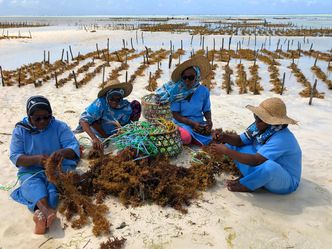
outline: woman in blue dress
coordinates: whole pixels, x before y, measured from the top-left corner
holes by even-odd
[[[212,144],[212,152],[217,156],[221,156],[225,155],[235,160],[236,165],[243,176],[235,180],[227,180],[227,187],[230,191],[241,192],[245,192],[254,191],[260,188],[264,188],[271,192],[279,194],[287,194],[293,192],[297,189],[300,182],[302,163],[302,154],[301,149],[294,135],[288,128],[288,124],[296,124],[297,122],[287,116],[286,107],[283,101],[279,98],[268,98],[257,107],[249,105],[246,107],[254,113],[255,122],[249,126],[245,132],[240,135],[220,134],[217,133],[213,136],[222,143],[226,143],[226,145],[222,144]]]
[[[10,159],[18,169],[18,175],[20,183],[20,187],[12,192],[11,197],[16,201],[25,205],[34,213],[33,219],[35,223],[35,234],[44,234],[47,228],[49,228],[56,216],[56,209],[58,202],[58,191],[55,185],[49,182],[45,174],[45,163],[48,158],[56,163],[62,161],[62,169],[64,172],[75,169],[80,156],[79,144],[70,128],[63,122],[56,119],[52,116],[52,110],[49,102],[44,96],[33,96],[27,100],[27,116],[21,122],[17,123],[13,133],[10,148]]]
[[[92,140],[94,149],[103,150],[103,145],[101,141],[102,140],[117,132],[118,128],[127,124],[132,121],[136,121],[139,119],[141,112],[141,106],[139,102],[135,100],[131,102],[125,99],[132,91],[132,83],[121,83],[117,80],[113,80],[108,82],[104,88],[99,91],[97,99],[87,107],[85,111],[80,115],[79,125],[74,132],[76,133],[85,131]]]
[[[206,145],[210,143],[212,139],[211,133],[212,125],[210,94],[208,88],[200,84],[200,81],[206,78],[211,71],[211,67],[208,59],[204,56],[195,56],[181,64],[172,72],[171,81],[163,85],[161,88],[157,89],[156,93],[159,98],[161,103],[170,103],[170,107],[173,115],[173,120],[179,127],[181,138],[184,144],[197,143],[202,145]]]

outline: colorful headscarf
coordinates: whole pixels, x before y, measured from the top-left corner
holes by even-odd
[[[181,79],[177,82],[172,81],[172,80],[166,83],[161,87],[157,89],[155,93],[156,93],[157,97],[158,97],[157,102],[164,104],[175,102],[178,102],[185,99],[190,95],[194,93],[199,86],[200,84],[199,82],[201,78],[200,75],[201,75],[199,67],[195,66],[193,66],[193,70],[194,69],[196,73],[196,77],[194,85],[189,89],[187,87],[186,83]]]
[[[287,124],[283,125],[269,125],[265,131],[264,132],[260,132],[260,131],[257,127],[255,122],[249,126],[244,133],[246,137],[250,140],[254,140],[256,144],[265,144],[272,135],[288,126]]]
[[[52,109],[50,103],[46,97],[39,95],[38,95],[30,97],[27,101],[26,107],[27,115],[30,116],[31,116],[35,110],[39,109],[43,109],[48,111],[51,115],[52,113]]]
[[[106,100],[109,101],[112,97],[117,96],[121,96],[122,99],[124,97],[124,93],[125,93],[123,89],[119,88],[115,88],[117,89],[112,89],[107,92],[106,95]]]

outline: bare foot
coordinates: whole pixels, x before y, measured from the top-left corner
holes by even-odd
[[[227,188],[229,191],[236,192],[253,192],[245,186],[243,185],[238,181],[236,182],[232,182],[231,184],[227,184]]]
[[[226,180],[226,186],[229,186],[239,183],[240,179],[242,178],[242,176],[235,179],[232,179]]]
[[[52,209],[48,209],[48,211],[46,215],[47,220],[46,224],[47,228],[49,228],[55,219],[56,217],[56,211]]]
[[[35,234],[45,234],[46,230],[46,219],[42,212],[38,209],[34,212],[33,220],[35,223]]]

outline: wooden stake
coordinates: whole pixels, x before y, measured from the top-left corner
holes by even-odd
[[[192,35],[190,45],[192,46],[194,35]]]
[[[123,49],[127,48],[126,47],[125,43],[125,39],[122,39],[123,45]]]
[[[171,68],[172,62],[172,52],[169,56],[169,70]]]
[[[126,71],[125,76],[125,83],[129,82],[128,81],[128,71]]]
[[[314,96],[314,92],[316,91],[317,81],[317,80],[316,78],[313,86],[311,89],[310,94],[309,105],[312,105],[312,100]]]
[[[72,71],[72,72],[74,79],[75,85],[77,89],[79,88],[77,80],[76,75],[74,71]]]
[[[131,42],[131,46],[132,50],[134,50],[133,41],[132,37],[130,40]]]
[[[3,88],[5,86],[5,82],[3,74],[2,68],[0,65],[0,72],[2,83]]]
[[[102,87],[104,87],[105,83],[105,65],[103,65],[102,70]]]
[[[149,56],[149,51],[147,46],[145,46],[146,52],[146,60],[148,65],[149,63],[149,58],[148,60]]]
[[[96,48],[98,56],[99,59],[100,57],[99,48],[98,47],[98,43],[96,43]]]
[[[21,85],[21,67],[18,72],[18,86],[20,89]]]
[[[50,51],[48,51],[48,61],[47,59],[49,65],[50,63]]]
[[[225,49],[224,48],[224,38],[222,38],[222,45],[221,50]]]
[[[67,59],[66,60],[68,64],[69,62],[69,55],[68,51],[66,51],[66,55]]]
[[[141,34],[142,44],[144,44],[144,42],[143,31]]]
[[[64,49],[62,49],[61,60],[62,61],[63,61],[64,53]]]
[[[74,59],[71,47],[69,44],[69,50],[71,55],[71,59],[74,60]]]
[[[181,50],[183,50],[183,40],[181,40]]]
[[[57,89],[58,87],[58,85],[57,74],[55,70],[54,74],[55,80],[55,85]]]
[[[204,50],[205,37],[203,35],[202,40],[202,50]]]
[[[44,49],[44,55],[43,62],[45,65],[46,59],[46,51]]]
[[[314,63],[314,67],[316,67],[316,65],[318,58],[318,53],[317,55]]]
[[[107,50],[109,54],[109,38],[107,38]]]
[[[286,74],[284,71],[283,75],[282,86],[280,95],[282,95],[284,90],[285,78]]]

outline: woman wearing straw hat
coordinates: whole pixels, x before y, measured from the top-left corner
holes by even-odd
[[[92,140],[94,148],[102,150],[103,146],[100,139],[106,138],[115,133],[118,128],[127,124],[131,121],[136,121],[139,119],[141,111],[141,107],[139,102],[135,100],[131,102],[123,98],[127,97],[132,91],[132,83],[121,83],[117,80],[112,80],[107,83],[103,89],[99,91],[97,99],[87,107],[80,117],[79,126],[76,128],[75,133],[84,131],[89,135]]]
[[[236,164],[242,175],[239,179],[227,181],[227,187],[230,191],[241,192],[245,192],[254,191],[262,187],[273,193],[282,194],[287,194],[295,191],[299,185],[301,174],[302,162],[302,153],[299,145],[295,137],[288,128],[288,124],[297,124],[297,122],[287,116],[286,107],[283,101],[279,98],[268,98],[257,107],[249,105],[245,106],[254,113],[255,122],[247,128],[245,132],[240,135],[214,134],[214,137],[222,143],[227,143],[227,145],[217,144],[212,144],[212,152],[216,155],[225,155],[234,159]]]
[[[188,144],[194,142],[205,145],[209,144],[212,139],[211,133],[212,123],[210,104],[210,94],[208,88],[200,84],[200,81],[205,79],[211,71],[211,67],[208,59],[204,56],[194,56],[194,57],[177,66],[173,72],[171,77],[171,81],[163,85],[161,88],[157,89],[156,93],[161,103],[170,103],[174,122],[178,125],[183,143]]]
[[[49,182],[45,174],[45,163],[48,158],[56,163],[61,162],[62,169],[64,172],[75,169],[80,156],[79,144],[70,128],[64,123],[56,119],[52,115],[52,110],[49,102],[44,96],[34,96],[28,99],[26,108],[27,116],[22,121],[17,123],[13,132],[10,148],[10,159],[18,169],[18,176],[20,183],[20,187],[16,189],[11,193],[11,197],[16,201],[27,206],[31,212],[34,212],[33,220],[35,223],[35,234],[44,234],[53,222],[56,216],[56,209],[58,202],[58,191],[55,185]]]

